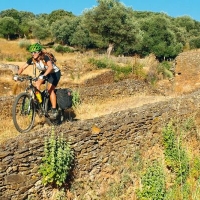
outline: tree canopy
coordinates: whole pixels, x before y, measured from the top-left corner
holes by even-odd
[[[70,12],[61,9],[53,11],[49,14],[42,14],[36,15],[30,12],[18,11],[14,9],[5,10],[0,12],[0,37],[8,39],[25,38],[31,39],[34,38],[40,40],[40,41],[49,39],[63,45],[75,46],[78,48],[87,48],[106,49],[111,43],[114,47],[114,55],[132,55],[137,54],[141,56],[145,56],[151,53],[155,54],[157,58],[161,59],[173,58],[177,56],[184,48],[187,44],[191,49],[200,48],[199,41],[200,22],[194,20],[188,16],[184,16],[175,18],[169,16],[164,13],[160,13],[135,11],[131,8],[125,6],[117,0],[97,0],[98,5],[90,9],[84,11],[82,15],[77,16]]]

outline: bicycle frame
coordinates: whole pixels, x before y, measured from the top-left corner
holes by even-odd
[[[49,97],[48,89],[48,83],[45,79],[45,89],[41,92],[40,90],[42,97],[42,103],[39,103],[36,96],[36,92],[37,88],[33,85],[33,81],[35,81],[38,79],[30,76],[26,76],[28,77],[19,77],[19,81],[23,82],[24,80],[28,80],[30,84],[26,87],[25,92],[23,92],[17,95],[12,108],[12,116],[14,124],[17,130],[22,133],[30,131],[33,127],[36,113],[41,117],[44,116],[46,121],[49,125],[56,124],[63,122],[65,118],[64,114],[64,110],[58,107],[59,114],[57,119],[55,120],[51,120],[48,113],[51,108],[51,105]],[[20,118],[21,120],[18,119]]]

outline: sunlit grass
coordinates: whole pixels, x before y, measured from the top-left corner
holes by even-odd
[[[6,119],[2,119],[1,121],[0,128],[0,143],[1,143],[11,138],[12,138],[16,137],[19,133],[15,128],[13,122],[9,119],[10,120]]]
[[[110,99],[109,99],[102,101],[98,101],[96,100],[84,102],[80,104],[76,109],[75,107],[75,112],[77,116],[76,118],[81,119],[89,119],[116,112],[141,106],[145,104],[152,103],[160,101],[164,101],[169,99],[172,97],[160,96],[148,96],[144,94],[140,94],[142,95],[138,95],[129,97],[121,97]]]
[[[5,119],[1,119],[0,128],[0,143],[1,143],[11,138],[13,138],[19,135],[20,134],[25,134],[23,133],[19,133],[16,129],[11,118],[7,118]],[[39,128],[41,128],[45,126],[45,121],[44,117],[40,118],[37,114],[35,120],[35,122],[33,127],[33,131]]]

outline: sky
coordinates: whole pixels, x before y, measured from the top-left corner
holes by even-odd
[[[86,10],[91,9],[98,4],[96,0],[4,0],[0,5],[0,12],[4,10],[11,9],[15,9],[19,11],[24,11],[31,12],[35,14],[40,14],[44,13],[49,14],[55,10],[62,9],[66,11],[71,12],[75,15],[80,15]],[[133,10],[138,11],[162,12],[172,17],[188,16],[195,20],[200,22],[200,0],[119,0],[127,7],[131,7]]]

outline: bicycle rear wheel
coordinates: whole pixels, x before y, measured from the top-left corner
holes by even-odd
[[[44,107],[45,113],[47,113],[46,117],[45,115],[45,120],[48,125],[58,125],[62,123],[65,119],[64,118],[64,111],[63,109],[59,109],[57,105],[58,113],[58,117],[55,119],[50,119],[49,115],[47,114],[50,112],[51,108],[51,103],[49,98],[45,98],[44,101]]]
[[[33,100],[29,94],[24,92],[25,93],[20,93],[16,98],[13,104],[12,111],[12,117],[15,128],[20,132],[23,133],[30,131],[32,129],[35,119],[36,111],[35,113],[35,108]]]

